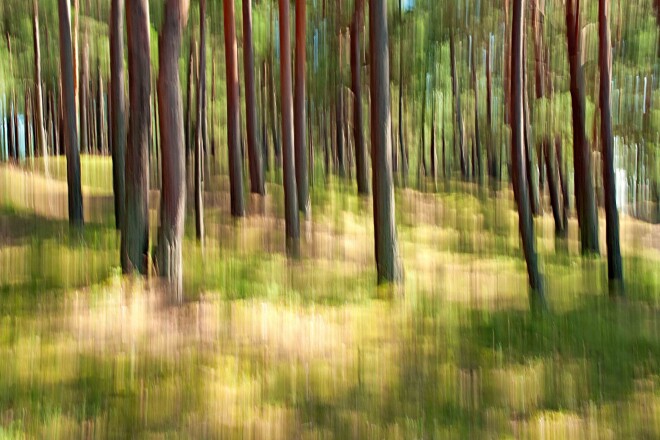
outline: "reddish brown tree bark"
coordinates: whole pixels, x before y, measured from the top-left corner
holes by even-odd
[[[282,124],[282,151],[283,159],[286,232],[287,253],[296,258],[299,254],[299,220],[297,194],[294,151],[293,100],[292,92],[291,55],[289,31],[290,27],[289,14],[289,0],[279,0],[280,59],[280,65]]]
[[[250,184],[251,192],[262,195],[265,195],[265,190],[262,159],[261,152],[258,145],[257,134],[258,127],[257,123],[256,110],[255,70],[254,63],[252,29],[252,9],[250,0],[242,0],[243,22],[243,46],[245,78],[245,93],[246,121],[248,152],[248,157],[250,176]]]
[[[63,115],[65,124],[64,131],[66,149],[67,163],[68,203],[69,223],[75,226],[83,226],[83,205],[80,172],[80,161],[75,113],[74,88],[73,78],[74,74],[71,39],[69,0],[59,0],[58,5],[60,44],[60,63],[64,110]]]
[[[159,61],[160,65],[157,86],[159,103],[158,107],[161,135],[161,148],[162,182],[160,212],[161,224],[158,233],[158,244],[156,259],[159,275],[169,281],[174,300],[180,303],[183,299],[183,270],[182,253],[186,196],[185,171],[185,147],[182,97],[178,65],[181,47],[182,35],[188,16],[189,0],[167,0],[165,6],[164,19],[159,39]]]
[[[402,270],[399,255],[394,212],[395,208],[393,185],[390,127],[391,121],[389,91],[389,66],[387,4],[386,0],[370,0],[369,14],[370,30],[370,47],[371,117],[372,152],[373,164],[373,201],[376,262],[379,282],[399,282],[402,278]]]
[[[142,274],[147,274],[149,237],[148,195],[149,185],[149,142],[151,83],[150,76],[150,54],[149,9],[148,0],[126,0],[126,13],[128,44],[129,98],[130,110],[128,136],[125,161],[125,219],[121,245],[122,268],[125,274],[136,271]]]
[[[242,167],[242,157],[240,145],[239,105],[239,86],[236,37],[235,32],[234,0],[223,0],[225,51],[226,63],[227,103],[227,120],[229,159],[231,205],[232,216],[237,217],[244,216],[245,212],[243,196]]]
[[[306,1],[297,1],[295,7],[295,31],[296,35],[295,78],[294,113],[294,138],[295,160],[296,182],[298,206],[303,215],[308,216],[310,211],[308,165],[308,160],[306,139],[305,84],[306,52]]]
[[[529,199],[525,180],[527,175],[525,159],[524,142],[525,121],[523,111],[523,74],[523,54],[524,0],[513,0],[513,11],[511,49],[511,81],[510,85],[512,142],[511,151],[513,187],[519,215],[519,227],[531,290],[530,303],[533,309],[543,305],[544,301],[543,287],[534,244],[533,222]]]

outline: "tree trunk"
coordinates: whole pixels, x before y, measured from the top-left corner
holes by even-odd
[[[112,149],[113,185],[116,229],[121,230],[123,225],[125,212],[125,182],[124,178],[125,166],[125,147],[126,143],[125,126],[125,116],[124,65],[124,47],[123,38],[124,0],[112,0],[111,9],[110,36],[111,89],[111,105]]]
[[[400,45],[399,64],[399,110],[399,141],[402,182],[404,188],[407,187],[408,179],[408,162],[407,151],[405,147],[404,126],[403,103],[403,90],[404,86],[403,69],[403,40],[401,36],[399,44]],[[399,13],[401,17],[401,4],[402,0],[399,0]],[[403,21],[401,25],[403,27]]]
[[[142,274],[147,274],[149,237],[148,195],[149,187],[149,141],[151,84],[150,77],[150,33],[148,0],[128,0],[126,10],[128,45],[129,93],[130,110],[128,136],[125,163],[125,195],[126,199],[124,228],[122,232],[122,268],[125,274],[136,271]]]
[[[193,103],[192,99],[193,95],[194,79],[194,69],[193,71],[195,46],[192,35],[191,38],[189,48],[187,79],[186,113],[185,118],[185,151],[186,165],[188,162],[189,155],[192,150],[192,123]]]
[[[75,113],[73,74],[74,74],[71,45],[70,10],[68,0],[59,0],[58,5],[60,44],[60,58],[61,78],[63,85],[65,130],[64,129],[67,161],[68,205],[69,223],[74,226],[82,226],[84,222],[83,217],[83,205],[80,172],[80,158],[79,154]]]
[[[460,91],[458,85],[458,81],[456,69],[455,50],[454,39],[453,34],[450,34],[450,48],[451,66],[452,86],[452,90],[455,102],[454,105],[455,122],[454,127],[454,144],[458,139],[458,152],[460,160],[460,165],[463,178],[467,178],[468,171],[465,154],[465,143],[460,101]]]
[[[43,158],[46,177],[49,176],[48,157],[46,139],[46,135],[44,127],[44,121],[43,102],[41,76],[41,58],[40,51],[39,30],[38,7],[38,0],[33,0],[33,24],[34,46],[34,70],[35,77],[34,116],[36,136],[35,139],[35,150],[41,153]]]
[[[622,293],[623,275],[619,236],[619,222],[616,201],[616,189],[614,167],[614,152],[610,105],[611,69],[611,59],[608,0],[599,0],[598,26],[599,30],[600,99],[601,121],[601,139],[603,159],[603,175],[606,221],[606,234],[608,269],[608,274],[611,294]]]
[[[203,130],[204,118],[204,112],[206,97],[206,52],[205,48],[206,36],[205,30],[206,0],[200,0],[200,35],[198,77],[196,101],[197,107],[196,116],[196,124],[194,149],[194,187],[196,238],[203,246],[204,238],[203,173],[202,167],[204,150],[203,146],[204,142]],[[240,195],[241,213],[238,215],[242,215],[242,185],[240,185]],[[232,192],[232,213],[234,216],[234,198],[235,194]],[[233,4],[232,6],[232,24],[233,26]],[[235,46],[235,35],[233,40]],[[228,85],[228,96],[230,94]],[[234,59],[236,65],[236,57]]]
[[[230,186],[231,202],[231,214],[235,217],[242,217],[245,213],[243,194],[242,169],[242,157],[240,145],[239,104],[237,48],[234,19],[234,0],[223,0],[224,24],[227,89],[227,122],[229,157]]]
[[[308,162],[307,145],[306,141],[305,82],[306,54],[306,1],[297,1],[295,5],[295,35],[296,39],[295,72],[294,117],[294,142],[297,198],[299,209],[306,218],[310,213]]]
[[[525,181],[527,174],[526,169],[524,145],[524,138],[523,89],[523,54],[524,0],[513,0],[513,13],[511,47],[511,118],[512,140],[511,148],[513,187],[519,215],[519,230],[521,235],[531,291],[530,296],[530,304],[533,310],[544,306],[544,297],[542,281],[539,271],[534,242],[533,220]]]
[[[78,84],[79,107],[79,122],[80,144],[81,153],[89,154],[90,152],[89,146],[87,110],[88,77],[89,46],[85,43],[83,49],[82,62],[80,68],[80,80]]]
[[[161,193],[160,214],[161,224],[158,233],[158,244],[156,259],[159,275],[169,281],[175,302],[183,301],[183,271],[182,254],[186,197],[185,168],[185,150],[183,107],[178,64],[181,47],[182,33],[187,21],[188,15],[189,0],[167,0],[159,43],[159,61],[160,65],[157,86],[159,103],[158,107],[161,135],[162,187]]]
[[[389,91],[389,67],[387,5],[386,0],[370,0],[369,14],[370,32],[370,49],[371,115],[371,126],[373,169],[373,201],[376,262],[379,282],[399,282],[402,278],[402,270],[399,256],[394,212],[395,208],[391,159],[391,139],[389,135],[391,121]]]
[[[555,149],[553,147],[552,142],[550,137],[547,135],[543,142],[542,146],[545,162],[548,181],[548,187],[553,215],[555,226],[555,235],[558,237],[562,237],[564,233],[565,223],[563,222],[559,199],[557,170]]]
[[[481,165],[481,143],[479,125],[479,100],[476,63],[477,65],[476,51],[475,47],[476,43],[473,42],[472,49],[472,80],[475,99],[475,106],[474,125],[475,135],[474,139],[475,157],[476,166],[474,166],[478,183],[481,185],[483,183]]]
[[[290,256],[297,257],[300,251],[299,236],[299,220],[295,169],[294,146],[293,107],[290,39],[289,31],[290,27],[289,20],[289,0],[279,0],[279,15],[281,76],[282,140],[284,175],[284,185],[286,232],[286,244],[287,252]]]
[[[248,151],[248,157],[250,174],[251,192],[257,194],[264,195],[265,191],[262,160],[261,153],[258,145],[257,134],[258,127],[256,113],[256,100],[255,77],[253,48],[252,33],[252,20],[251,1],[242,1],[243,23],[243,32],[244,42],[243,47],[245,79],[245,97]]]
[[[576,11],[574,7],[574,0],[567,0],[566,7],[566,20],[570,75],[570,88],[572,103],[573,133],[573,146],[575,177],[575,192],[577,213],[580,230],[580,236],[582,253],[599,253],[598,222],[592,176],[591,153],[585,130],[586,113],[585,94],[585,82],[583,69],[581,62],[579,3]]]
[[[351,48],[350,52],[351,60],[351,73],[352,89],[354,101],[353,114],[353,125],[356,160],[356,174],[358,190],[358,194],[363,195],[369,195],[368,170],[368,158],[364,140],[361,86],[360,33],[362,26],[362,22],[363,0],[357,0],[355,6],[355,12],[351,25],[350,40]]]

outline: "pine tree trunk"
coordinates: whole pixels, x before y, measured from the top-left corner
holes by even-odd
[[[513,11],[511,49],[511,81],[510,85],[512,142],[511,149],[513,187],[519,215],[519,229],[523,245],[523,249],[527,265],[528,276],[531,289],[530,298],[530,304],[533,310],[544,306],[544,298],[542,281],[540,276],[534,242],[533,222],[527,186],[525,180],[527,175],[525,159],[524,140],[525,123],[523,110],[524,60],[523,54],[524,0],[513,0]]]
[[[383,0],[371,0],[369,9],[370,37],[370,48],[371,116],[372,153],[373,163],[373,202],[376,262],[379,282],[399,282],[402,278],[402,270],[399,256],[395,220],[395,207],[391,158],[391,139],[389,135],[391,121],[389,91],[389,58],[388,45],[387,2]]]
[[[33,0],[33,24],[34,46],[35,89],[34,104],[34,116],[36,136],[35,139],[35,151],[37,151],[42,155],[44,163],[45,174],[49,177],[48,156],[44,124],[43,99],[42,93],[41,70],[41,60],[39,35],[38,0]]]
[[[609,9],[608,0],[599,0],[599,50],[600,84],[601,137],[603,160],[603,175],[606,221],[606,234],[608,269],[608,276],[610,283],[610,294],[622,293],[623,275],[619,237],[619,222],[616,201],[616,189],[614,167],[614,152],[610,105],[611,69],[611,56],[609,22]]]
[[[258,127],[256,113],[256,99],[254,61],[252,34],[252,14],[251,1],[242,1],[243,23],[243,36],[244,40],[243,44],[245,83],[245,97],[248,152],[248,158],[250,174],[250,189],[252,193],[263,195],[265,194],[262,159],[261,152],[259,148],[257,134]]]
[[[71,45],[70,12],[68,0],[58,0],[58,7],[60,42],[60,62],[64,110],[63,115],[65,122],[65,138],[67,162],[68,204],[69,223],[74,226],[82,226],[84,222],[83,217],[83,203],[81,187],[80,166],[80,161],[75,114],[74,89],[73,77],[74,73]]]
[[[124,61],[123,23],[124,17],[124,0],[112,0],[111,9],[110,32],[111,92],[110,117],[112,129],[112,151],[113,185],[116,229],[121,230],[124,221],[125,209],[125,181],[124,177],[125,167],[125,150],[126,144],[125,123]]]
[[[243,170],[240,142],[239,110],[240,106],[238,85],[239,87],[237,52],[235,25],[234,0],[223,0],[225,46],[227,89],[227,121],[229,156],[230,189],[231,197],[231,214],[235,217],[241,217],[245,215],[243,195],[242,168]]]
[[[289,0],[279,0],[280,44],[280,64],[282,123],[282,147],[284,171],[284,186],[286,233],[286,246],[288,255],[298,258],[300,251],[299,234],[299,220],[295,168],[294,147],[293,105],[291,65],[290,37],[289,32],[290,27],[289,20]]]
[[[455,117],[454,138],[454,143],[458,142],[458,151],[460,162],[461,172],[464,179],[467,178],[468,171],[465,153],[465,143],[460,101],[460,91],[458,85],[458,81],[456,69],[455,51],[454,38],[452,33],[450,39],[451,74],[452,78],[452,90],[454,97],[454,113]]]
[[[149,139],[151,86],[150,75],[150,33],[148,0],[128,0],[126,4],[126,14],[128,45],[129,96],[130,111],[125,164],[125,195],[126,199],[124,228],[122,232],[122,267],[125,273],[136,271],[142,274],[147,274],[149,238],[148,195],[149,187]]]
[[[368,158],[364,140],[361,83],[360,40],[360,33],[362,26],[362,18],[363,0],[356,0],[355,11],[351,27],[350,39],[351,47],[351,77],[354,102],[353,113],[353,123],[354,139],[356,159],[356,174],[358,190],[358,194],[363,195],[369,195],[368,170]]]
[[[183,299],[183,270],[182,253],[186,197],[185,168],[185,145],[182,95],[179,74],[178,63],[181,47],[183,29],[186,24],[188,16],[189,0],[167,0],[162,28],[159,40],[159,61],[160,65],[157,86],[159,103],[158,108],[161,136],[162,185],[160,209],[160,227],[158,233],[158,243],[156,258],[159,275],[168,280],[174,300],[180,303]]]
[[[566,21],[570,76],[570,88],[572,104],[573,132],[573,148],[575,175],[575,192],[577,213],[580,230],[580,236],[582,253],[599,253],[598,222],[592,176],[591,151],[585,132],[586,111],[585,94],[585,82],[583,68],[581,64],[580,24],[579,9],[574,8],[574,0],[567,0],[566,7]]]
[[[306,58],[306,1],[297,1],[295,7],[295,79],[294,112],[294,139],[295,161],[296,183],[298,207],[305,217],[309,217],[310,211],[308,161],[306,134],[306,114],[305,110],[306,90],[305,80]]]

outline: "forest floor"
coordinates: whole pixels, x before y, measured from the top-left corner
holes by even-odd
[[[158,281],[120,277],[119,237],[114,227],[111,162],[108,158],[81,157],[86,226],[81,234],[68,231],[65,170],[62,159],[51,159],[47,178],[41,163],[23,168],[0,165],[0,438],[122,438],[145,437],[224,438],[568,438],[660,438],[660,228],[622,216],[621,229],[627,298],[612,302],[607,295],[606,259],[579,257],[576,220],[571,220],[569,240],[556,242],[550,212],[536,220],[537,242],[551,312],[540,317],[529,314],[525,267],[519,246],[517,219],[510,191],[493,192],[453,183],[430,195],[404,189],[396,192],[398,234],[405,275],[402,288],[376,288],[371,198],[358,198],[353,187],[334,180],[312,188],[312,217],[302,223],[302,260],[291,262],[285,257],[282,189],[270,183],[266,199],[249,197],[249,216],[238,221],[230,218],[226,177],[214,176],[205,195],[206,240],[203,247],[195,242],[193,216],[189,207],[184,248],[184,306],[166,306]],[[156,234],[158,194],[152,190],[150,203],[152,244]],[[601,248],[604,254],[604,217],[601,212]]]

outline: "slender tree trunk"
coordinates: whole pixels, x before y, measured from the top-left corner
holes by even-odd
[[[185,118],[185,152],[186,164],[188,164],[189,155],[192,150],[192,123],[193,103],[192,99],[193,95],[194,79],[194,69],[193,71],[195,46],[192,35],[191,38],[189,48],[187,79],[186,113]]]
[[[403,102],[404,79],[403,74],[403,40],[402,36],[403,32],[401,29],[401,34],[399,44],[400,51],[399,56],[399,134],[399,144],[401,160],[401,169],[403,188],[407,187],[408,179],[408,162],[407,151],[405,147],[404,125]],[[399,14],[401,22],[401,26],[403,30],[402,10],[401,12],[402,6],[401,4],[403,0],[399,0]]]
[[[548,181],[548,187],[553,215],[555,226],[555,234],[559,237],[563,236],[563,232],[565,225],[563,222],[559,200],[557,171],[556,164],[556,155],[550,137],[546,136],[543,142],[542,146],[545,162]]]
[[[284,186],[287,253],[296,258],[299,254],[299,220],[296,181],[295,174],[293,110],[290,39],[289,32],[290,27],[289,20],[289,0],[279,0],[279,14],[281,78],[282,112],[282,142],[284,173]]]
[[[83,49],[82,62],[80,68],[80,80],[78,84],[79,107],[79,122],[80,144],[81,152],[87,154],[90,152],[89,145],[87,118],[87,108],[88,74],[89,46],[85,43]]]
[[[603,176],[606,218],[606,232],[608,271],[608,276],[611,288],[610,293],[622,293],[623,275],[619,236],[619,222],[616,201],[616,189],[614,167],[614,152],[610,105],[611,69],[611,58],[609,21],[609,9],[608,0],[599,0],[599,49],[600,83],[601,136],[603,159]]]
[[[383,0],[370,0],[369,14],[370,32],[370,48],[371,114],[371,126],[373,169],[373,201],[376,262],[379,282],[399,282],[402,278],[402,270],[399,256],[394,212],[395,208],[391,159],[391,139],[389,135],[391,121],[389,91],[389,58],[388,45],[387,2]]]
[[[245,215],[243,195],[242,168],[243,169],[240,145],[239,104],[239,84],[236,37],[235,32],[234,0],[223,0],[225,46],[227,89],[227,121],[229,156],[230,187],[231,199],[231,212],[233,217],[241,217]]]
[[[476,44],[473,41],[472,50],[472,81],[475,99],[475,111],[474,120],[475,128],[474,126],[475,134],[474,142],[475,154],[475,160],[476,164],[475,168],[477,180],[480,185],[484,182],[483,181],[481,166],[481,144],[479,124],[479,100],[477,76],[477,71],[476,67],[477,63],[476,52],[475,48]]]
[[[579,3],[577,9],[574,6],[574,0],[567,0],[566,7],[566,20],[570,75],[570,89],[572,101],[574,153],[575,183],[575,192],[582,253],[599,253],[598,222],[592,176],[591,151],[585,132],[586,111],[585,96],[585,82],[583,69],[581,62]]]
[[[431,174],[433,181],[434,185],[434,189],[437,189],[437,162],[436,129],[436,106],[435,99],[436,98],[432,97],[432,124],[431,133],[430,156],[431,154],[430,160]]]
[[[156,259],[159,275],[169,281],[175,302],[183,301],[183,269],[182,254],[186,197],[183,106],[178,64],[181,47],[183,29],[187,23],[189,0],[166,0],[164,18],[159,41],[159,61],[160,65],[157,86],[159,103],[158,107],[161,135],[162,186],[161,194],[160,213],[161,224],[158,233],[158,244]]]
[[[34,115],[36,136],[35,141],[35,150],[40,152],[43,158],[45,173],[49,177],[48,156],[44,126],[43,102],[41,76],[41,60],[39,35],[38,0],[33,0],[33,24],[34,46],[34,58],[35,78]]]
[[[294,118],[294,141],[297,199],[299,208],[305,217],[309,216],[310,212],[308,165],[308,159],[306,137],[306,120],[305,107],[306,91],[305,80],[306,58],[306,1],[297,1],[295,5],[295,34],[296,38],[295,73]]]
[[[110,37],[111,88],[111,103],[112,149],[113,183],[116,228],[121,231],[124,220],[125,210],[125,182],[124,178],[125,166],[125,150],[126,142],[124,109],[125,111],[124,70],[124,45],[123,38],[124,0],[112,0],[111,8]]]
[[[273,57],[269,57],[268,66],[268,82],[269,90],[268,97],[270,98],[269,115],[273,144],[275,168],[281,168],[282,164],[282,154],[280,142],[280,138],[278,132],[278,127],[276,122],[277,114],[277,103],[275,86],[274,81],[274,66],[272,61]]]
[[[524,75],[523,54],[524,0],[513,0],[513,13],[511,46],[511,118],[512,138],[511,151],[513,174],[513,186],[519,214],[519,230],[521,235],[531,291],[530,296],[530,303],[533,310],[544,306],[544,297],[542,280],[539,272],[534,240],[533,222],[525,180],[527,175],[526,169],[524,145],[524,134],[523,93]]]
[[[363,195],[369,195],[368,170],[368,158],[364,140],[363,127],[362,97],[361,90],[361,62],[360,39],[360,33],[362,25],[363,0],[356,0],[355,9],[353,20],[351,24],[350,40],[351,46],[351,77],[354,102],[353,119],[354,142],[355,146],[356,162],[356,174],[358,190],[358,194]]]
[[[125,164],[125,219],[121,245],[122,267],[125,273],[136,271],[142,274],[147,274],[147,266],[149,239],[148,195],[149,187],[149,141],[151,84],[150,77],[150,33],[148,0],[127,0],[126,13],[128,45],[129,95],[130,112]]]
[[[453,34],[450,34],[450,49],[451,65],[452,87],[455,102],[454,105],[455,120],[454,134],[455,144],[458,139],[458,152],[460,160],[460,165],[463,178],[467,178],[468,169],[465,154],[465,143],[460,101],[460,91],[458,85],[458,81],[456,69],[455,51]]]
[[[59,0],[58,5],[60,44],[60,56],[61,78],[63,83],[65,130],[65,139],[67,163],[68,203],[69,223],[74,226],[82,226],[84,222],[83,217],[83,205],[80,172],[80,163],[75,114],[74,90],[73,77],[74,73],[71,46],[70,13],[68,0]]]
[[[200,0],[200,34],[198,80],[197,87],[197,99],[196,124],[194,149],[194,186],[195,210],[196,240],[204,245],[204,218],[203,195],[203,171],[202,167],[204,150],[203,146],[204,142],[203,130],[204,118],[204,112],[206,97],[206,23],[206,0]],[[232,214],[234,214],[234,194],[232,191]],[[240,185],[240,201],[242,206],[242,185]],[[233,4],[231,17],[233,26]],[[239,179],[242,177],[239,172]],[[228,120],[232,117],[228,115]],[[228,95],[229,91],[230,86],[228,86]]]
[[[257,133],[258,127],[257,123],[256,110],[255,72],[254,61],[252,35],[252,20],[251,1],[242,1],[243,23],[243,32],[244,42],[243,47],[245,79],[245,98],[247,131],[248,151],[248,158],[250,174],[251,192],[256,194],[265,195],[265,190],[263,172],[262,158],[258,143]]]

